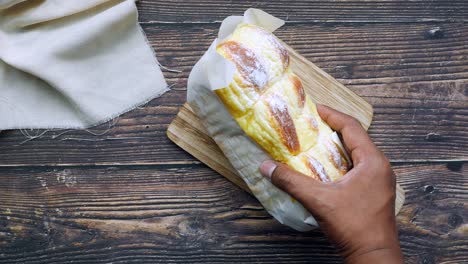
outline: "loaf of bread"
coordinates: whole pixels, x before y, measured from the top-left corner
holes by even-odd
[[[269,154],[273,159],[287,164],[295,170],[321,181],[326,182],[334,181],[342,176],[349,170],[350,164],[344,151],[332,138],[333,132],[327,124],[323,122],[317,112],[315,104],[305,92],[300,78],[291,71],[288,52],[282,43],[272,34],[257,26],[243,23],[238,26],[230,37],[218,44],[216,51],[236,66],[236,70],[233,81],[226,87],[214,91],[246,134]]]

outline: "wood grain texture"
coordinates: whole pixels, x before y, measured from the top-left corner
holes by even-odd
[[[468,10],[466,2],[461,0],[443,1],[420,0],[412,1],[406,1],[372,0],[368,1],[348,0],[329,1],[325,0],[292,0],[269,1],[236,0],[140,0],[138,4],[140,11],[140,21],[145,22],[178,22],[193,23],[221,21],[226,17],[232,15],[242,15],[245,10],[251,7],[259,8],[282,19],[293,22],[354,22],[358,21],[375,22],[394,22],[398,23],[405,22],[448,21],[466,21]]]
[[[203,165],[163,165],[157,166],[28,167],[18,168],[0,168],[0,264],[29,263],[181,263],[247,263],[341,263],[333,248],[318,230],[301,234],[281,225],[270,217],[255,199]],[[468,258],[467,222],[468,216],[468,163],[457,167],[445,164],[425,165],[410,164],[393,166],[404,189],[409,190],[406,203],[398,217],[401,244],[408,263],[460,263]]]
[[[468,24],[438,24],[370,24],[325,26],[321,25],[296,25],[286,26],[278,31],[277,35],[299,52],[374,106],[374,119],[369,131],[376,144],[394,161],[468,160],[468,62],[467,58]],[[172,85],[172,90],[144,107],[123,115],[108,132],[98,137],[83,131],[72,131],[55,138],[60,132],[49,132],[42,137],[19,145],[27,138],[18,131],[8,131],[0,133],[0,166],[18,165],[131,164],[191,163],[196,161],[168,140],[165,135],[168,125],[178,112],[178,108],[185,102],[185,90],[187,78],[191,68],[207,48],[216,35],[218,25],[160,25],[156,26],[146,25],[144,29],[151,43],[157,51],[159,61],[166,66],[183,72],[165,72],[166,80]],[[439,26],[445,35],[439,39],[430,38],[425,35],[428,30]],[[102,134],[110,127],[106,124],[91,130]]]

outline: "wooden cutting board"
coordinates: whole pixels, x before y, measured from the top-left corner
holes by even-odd
[[[319,103],[330,106],[340,111],[348,114],[354,117],[360,121],[365,129],[368,129],[372,120],[373,112],[372,106],[360,97],[337,81],[334,78],[300,55],[290,47],[283,43],[288,49],[290,56],[291,69],[301,78],[305,90],[310,96],[314,100]],[[209,135],[199,119],[186,102],[169,127],[167,133],[169,139],[195,157],[222,175],[241,188],[250,193],[249,189],[240,176],[238,176],[235,170]],[[404,190],[397,184],[397,193],[395,213],[399,212],[404,202]]]

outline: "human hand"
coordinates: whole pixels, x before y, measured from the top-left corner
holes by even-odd
[[[354,167],[343,177],[333,183],[324,183],[313,179],[294,170],[283,164],[271,161],[264,162],[260,169],[263,175],[270,178],[273,184],[288,193],[300,202],[315,217],[326,236],[335,244],[347,263],[404,263],[398,239],[395,215],[395,191],[396,185],[395,176],[388,160],[381,151],[377,148],[359,122],[352,117],[322,105],[318,105],[317,109],[322,119],[333,129],[342,135],[345,147],[352,158]]]

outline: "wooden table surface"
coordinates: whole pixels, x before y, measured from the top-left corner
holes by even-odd
[[[0,132],[0,263],[298,263],[341,263],[340,259],[320,231],[298,233],[278,223],[269,216],[255,199],[183,151],[168,140],[164,132],[185,100],[187,78],[191,68],[216,36],[221,19],[232,14],[241,14],[248,7],[260,8],[286,20],[287,24],[275,34],[373,105],[376,114],[369,132],[376,143],[390,158],[402,187],[406,190],[406,203],[398,217],[401,245],[408,263],[468,263],[468,3],[462,0],[442,1],[427,0],[401,1],[314,0],[278,1],[203,0],[199,1],[173,0],[142,0],[138,3],[141,24],[162,65],[182,72],[164,71],[168,83],[173,85],[171,91],[145,105],[91,131],[50,131],[30,141],[19,131]],[[26,131],[34,135],[39,131]]]

